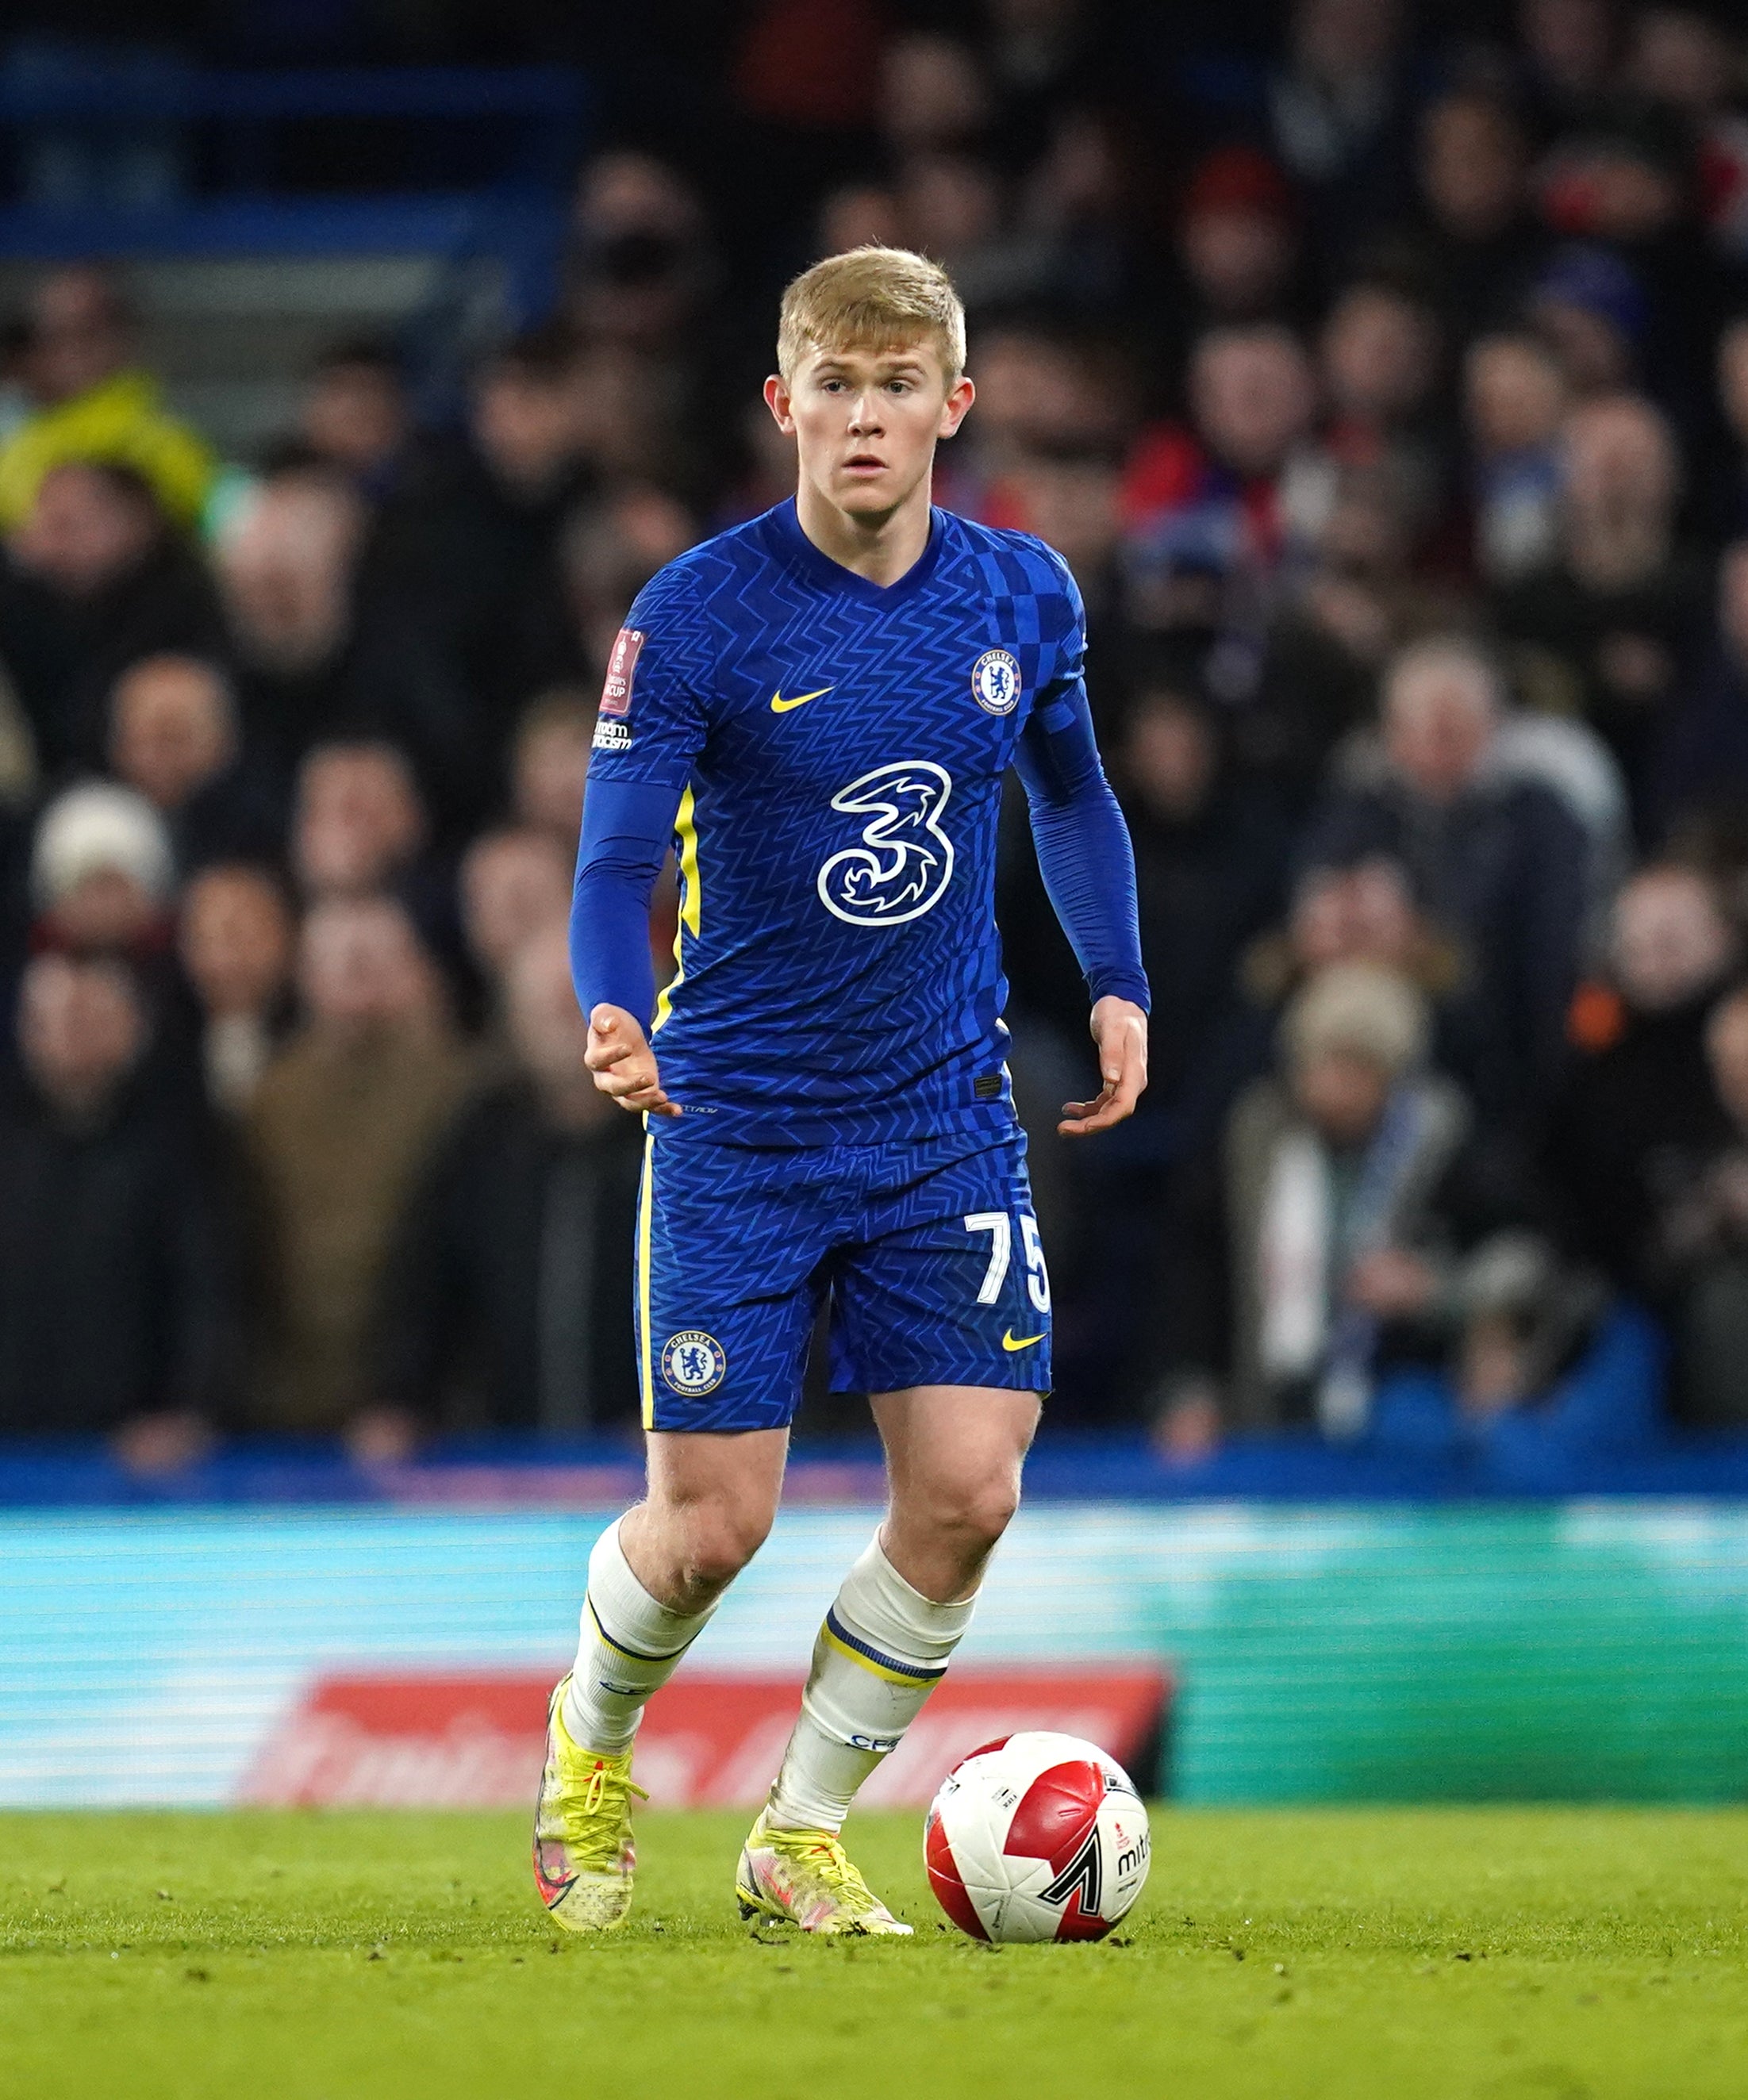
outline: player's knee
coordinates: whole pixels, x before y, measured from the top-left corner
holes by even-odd
[[[755,1555],[770,1532],[772,1515],[766,1511],[711,1502],[695,1505],[686,1511],[682,1525],[684,1572],[687,1588],[711,1594],[726,1586]]]
[[[937,1533],[960,1544],[969,1555],[980,1556],[1000,1541],[1016,1511],[1018,1498],[1018,1480],[995,1478],[952,1484],[938,1488],[929,1498],[929,1520]]]

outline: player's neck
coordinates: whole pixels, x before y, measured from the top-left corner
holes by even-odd
[[[802,532],[817,549],[841,566],[883,589],[896,583],[921,559],[928,546],[931,526],[931,479],[927,474],[894,510],[872,518],[849,514],[824,496],[813,483],[803,475],[797,491],[797,514]]]

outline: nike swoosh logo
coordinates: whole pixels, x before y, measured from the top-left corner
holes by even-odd
[[[1002,1348],[1009,1353],[1022,1351],[1042,1341],[1044,1336],[1042,1333],[1028,1337],[1015,1339],[1010,1329],[1003,1335]]]
[[[829,692],[835,689],[828,686],[801,695],[786,699],[781,694],[780,690],[774,695],[770,703],[771,711],[775,713],[787,712]]]

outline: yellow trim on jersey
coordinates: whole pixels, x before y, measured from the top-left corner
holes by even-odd
[[[693,791],[688,785],[682,796],[675,817],[675,832],[678,844],[678,869],[682,888],[679,922],[674,943],[675,974],[659,995],[651,1035],[660,1030],[670,1015],[673,995],[685,978],[684,938],[688,931],[695,940],[700,936],[701,919],[701,888],[698,862],[698,844]]]
[[[821,1625],[820,1637],[827,1645],[857,1665],[889,1683],[912,1688],[934,1685],[945,1671],[904,1672],[882,1664],[841,1639],[828,1623]]]
[[[647,1431],[655,1427],[651,1303],[651,1251],[655,1140],[652,1132],[646,1136],[643,1167],[640,1189],[636,1255],[639,1339],[639,1364],[642,1422]]]

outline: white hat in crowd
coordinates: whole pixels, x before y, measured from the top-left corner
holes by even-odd
[[[30,877],[31,894],[38,910],[50,910],[92,875],[113,871],[126,876],[157,903],[168,902],[174,888],[175,871],[171,845],[162,820],[150,802],[133,790],[113,783],[94,782],[72,788],[56,797],[39,819],[33,845]]]

